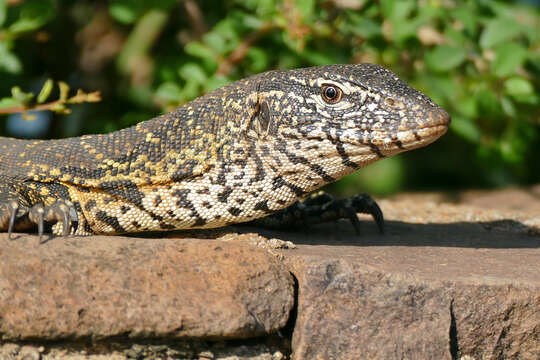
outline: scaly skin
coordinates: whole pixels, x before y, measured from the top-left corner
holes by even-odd
[[[230,84],[197,99],[169,113],[114,133],[56,140],[40,141],[0,138],[0,230],[5,231],[12,225],[13,229],[26,231],[40,223],[53,224],[53,232],[59,234],[73,231],[77,234],[117,234],[129,232],[197,228],[213,228],[263,217],[289,206],[310,192],[379,159],[429,144],[446,132],[450,120],[449,115],[426,96],[409,86],[388,70],[376,64],[334,65],[285,71],[271,71]],[[326,95],[336,95],[333,100]]]

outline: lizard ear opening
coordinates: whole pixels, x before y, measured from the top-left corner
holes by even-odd
[[[249,122],[247,133],[248,137],[255,137],[260,139],[264,139],[268,135],[272,128],[271,113],[270,108],[268,104],[265,100],[259,100],[256,105],[255,110]]]

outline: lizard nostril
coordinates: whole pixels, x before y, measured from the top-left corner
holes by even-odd
[[[384,99],[385,103],[385,104],[391,107],[394,107],[396,104],[396,100],[390,97],[388,97]]]

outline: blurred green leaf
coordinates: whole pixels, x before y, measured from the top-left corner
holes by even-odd
[[[482,134],[480,130],[477,125],[470,120],[466,118],[459,116],[452,116],[451,129],[457,134],[463,138],[473,143],[477,143],[481,140]]]
[[[170,103],[179,103],[182,99],[182,91],[180,87],[175,83],[167,82],[162,84],[156,89],[155,96],[161,100]]]
[[[4,98],[0,99],[0,108],[8,108],[21,106],[22,104],[16,100],[12,98]]]
[[[233,21],[223,20],[217,24],[211,32],[206,33],[203,37],[203,42],[209,46],[215,53],[220,54],[224,54],[228,52],[233,51],[238,45],[240,41],[239,35],[236,31]]]
[[[496,75],[502,77],[509,75],[515,72],[516,68],[519,66],[521,66],[526,59],[528,55],[528,53],[524,46],[517,43],[505,43],[495,48],[495,59],[493,63],[493,70]]]
[[[517,115],[517,111],[515,106],[510,98],[504,95],[501,99],[501,105],[505,114],[511,117],[516,117]]]
[[[424,84],[425,88],[424,90],[428,93],[441,105],[445,105],[449,100],[458,95],[459,91],[459,87],[456,83],[455,79],[447,74],[441,73],[426,73],[428,74],[423,74],[419,77],[420,81]]]
[[[7,4],[5,0],[0,0],[0,26],[1,28],[4,24],[7,17],[7,11],[8,9]]]
[[[202,59],[207,67],[208,68],[214,70],[216,69],[218,64],[215,53],[206,45],[199,42],[194,41],[187,44],[184,49],[186,53],[192,56],[197,57]]]
[[[534,90],[533,85],[527,80],[523,78],[519,77],[512,77],[504,82],[504,88],[506,93],[510,95],[524,95],[531,94]]]
[[[516,102],[533,106],[537,106],[540,105],[540,97],[538,94],[534,93],[527,93],[529,94],[517,95],[513,95],[513,99],[514,98]],[[532,116],[533,117],[529,117],[531,122],[532,121],[536,123],[536,124],[540,125],[540,118]]]
[[[139,16],[143,12],[142,3],[136,1],[116,0],[111,2],[109,9],[110,15],[116,20],[122,23],[126,24],[130,24],[136,21]]]
[[[348,17],[352,22],[345,22],[344,26],[346,30],[351,32],[354,34],[368,39],[382,34],[381,25],[377,22],[371,19],[365,17],[355,12],[348,12]]]
[[[247,54],[247,58],[250,64],[250,69],[254,72],[260,72],[265,70],[268,66],[269,62],[269,58],[267,54],[263,49],[257,47],[253,47],[248,50]]]
[[[204,90],[205,92],[209,92],[219,88],[231,82],[231,80],[226,77],[222,75],[217,75],[217,74],[207,79],[209,80],[205,83]]]
[[[515,144],[511,142],[506,139],[499,142],[499,148],[502,155],[506,162],[517,162],[521,160],[521,155],[513,145]]]
[[[8,42],[0,42],[0,71],[4,71],[8,73],[15,74],[22,72],[22,64],[16,55],[12,53],[8,47]]]
[[[151,48],[167,23],[168,13],[157,8],[152,8],[144,13],[137,21],[126,41],[125,41],[121,50],[117,57],[116,61],[119,72],[125,75],[132,74],[136,72],[138,64],[145,61]]]
[[[507,127],[501,137],[501,141],[499,143],[499,148],[503,156],[507,162],[516,163],[522,162],[527,151],[527,145],[535,136],[535,131],[529,124],[518,122],[511,122]]]
[[[336,54],[326,53],[322,53],[314,51],[309,50],[305,50],[302,52],[302,56],[309,59],[312,64],[318,66],[331,64],[336,62],[334,56]]]
[[[373,194],[379,194],[381,195],[393,193],[403,185],[405,176],[405,166],[403,158],[399,156],[386,159],[382,161],[371,164],[368,169],[361,169],[355,173],[344,178],[336,185],[340,185],[340,191],[345,196],[351,196],[356,195],[361,192],[367,192]]]
[[[462,30],[458,30],[453,27],[448,27],[445,29],[444,36],[447,40],[448,38],[448,42],[454,46],[462,48],[465,48],[470,40],[464,33]]]
[[[240,3],[248,9],[256,13],[259,17],[266,18],[270,17],[271,15],[275,14],[278,8],[278,1],[274,0],[244,0]]]
[[[393,19],[394,20],[402,20],[408,18],[411,13],[414,10],[416,1],[410,0],[401,0],[399,1],[395,1],[392,7],[392,9],[391,13],[389,17]]]
[[[70,88],[68,84],[66,82],[62,81],[58,81],[59,93],[59,98],[60,102],[65,102],[67,101]]]
[[[150,2],[142,0],[113,0],[109,6],[109,13],[115,20],[124,24],[132,24],[142,16],[146,12],[151,9],[156,9],[167,10],[174,5],[176,0],[155,0]]]
[[[35,30],[46,24],[54,15],[54,9],[52,0],[26,0],[21,5],[21,9],[19,18],[9,26],[9,31],[16,34]]]
[[[45,102],[50,95],[53,89],[54,85],[54,81],[51,79],[47,79],[44,83],[37,97],[37,102],[41,104]]]
[[[253,29],[259,29],[265,22],[261,19],[255,16],[252,16],[248,14],[245,14],[242,19],[242,23],[248,28]]]
[[[197,83],[193,81],[188,81],[184,86],[182,89],[182,99],[184,100],[188,100],[188,101],[193,99],[200,95],[200,84]]]
[[[464,27],[467,32],[472,35],[476,34],[478,19],[475,15],[474,11],[471,11],[470,7],[466,5],[458,7],[452,10],[452,14]]]
[[[463,96],[465,97],[460,97],[455,101],[453,103],[454,106],[459,113],[470,119],[478,116],[478,107],[477,100],[472,96]],[[462,94],[465,95],[467,94]]]
[[[295,3],[298,8],[302,14],[303,19],[305,23],[310,23],[315,9],[315,5],[316,1],[314,0],[296,0]]]
[[[380,0],[380,9],[382,13],[382,15],[386,18],[392,18],[394,12],[396,1],[397,0]]]
[[[392,37],[395,42],[401,43],[411,38],[417,38],[417,31],[419,27],[422,23],[422,19],[406,20],[399,19],[394,22],[393,25]]]
[[[479,43],[484,48],[490,48],[496,45],[509,40],[513,38],[520,33],[520,27],[518,23],[514,20],[510,18],[495,18],[487,23],[481,35]]]
[[[203,84],[207,80],[207,76],[203,69],[198,64],[194,63],[186,63],[178,70],[179,74],[184,80],[188,81],[192,81],[199,84]]]
[[[446,45],[441,45],[436,47],[428,53],[426,54],[425,58],[426,64],[431,70],[443,72],[448,71],[459,66],[464,62],[466,58],[466,54],[464,50],[460,48]]]
[[[479,91],[474,95],[479,107],[479,114],[484,117],[499,118],[500,113],[501,109],[500,103],[495,94],[493,90],[489,89],[483,89]]]
[[[34,94],[30,92],[27,93],[22,91],[20,87],[16,86],[11,89],[12,98],[17,102],[21,104],[26,104],[34,98]]]

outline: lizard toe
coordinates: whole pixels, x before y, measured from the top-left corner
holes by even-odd
[[[29,209],[28,217],[31,222],[37,225],[39,238],[40,243],[44,243],[48,240],[43,240],[43,237],[45,226],[53,228],[53,232],[66,236],[70,235],[71,232],[77,231],[79,219],[75,208],[72,202],[65,200],[59,200],[51,205],[46,206],[40,203],[33,206]]]
[[[370,196],[366,194],[360,194],[350,198],[338,199],[328,198],[329,201],[319,206],[313,206],[311,212],[311,217],[315,216],[320,218],[322,222],[332,221],[340,219],[349,219],[357,234],[360,235],[360,222],[356,213],[362,213],[371,215],[376,223],[380,233],[384,234],[384,219],[382,211],[374,199]]]

